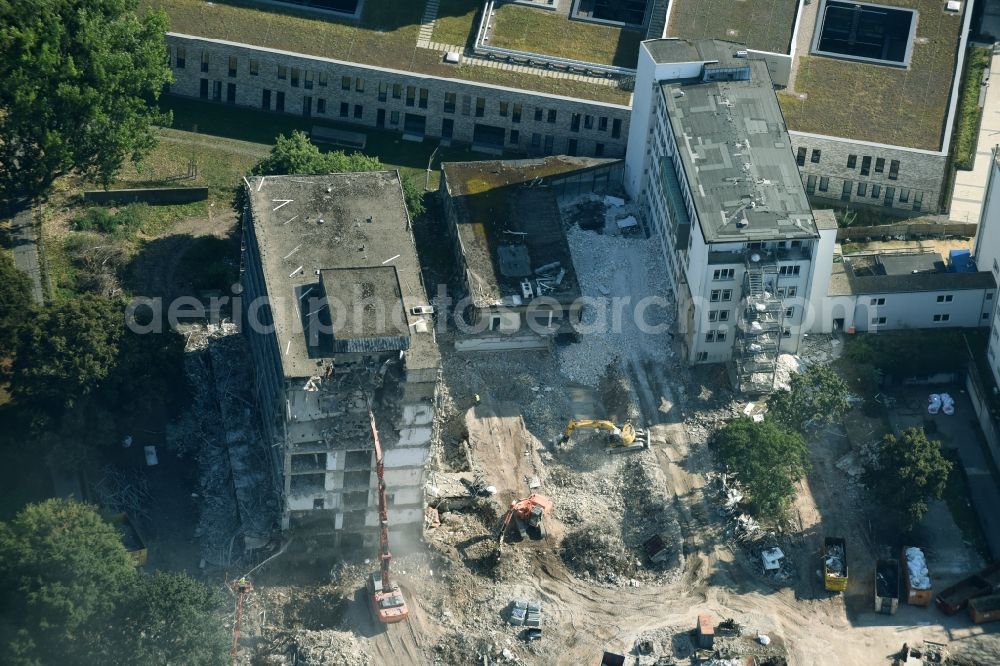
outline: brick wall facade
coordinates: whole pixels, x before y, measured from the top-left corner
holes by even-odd
[[[560,154],[623,157],[628,137],[629,107],[392,70],[214,40],[168,33],[167,40],[174,79],[170,93],[225,103],[397,131],[413,135],[440,138],[496,150],[503,149],[533,155]]]
[[[626,152],[630,107],[361,65],[240,44],[168,33],[167,40],[174,79],[169,92],[219,102],[328,120],[475,145],[480,149],[507,150],[533,156],[555,154],[620,157]],[[947,160],[945,155],[896,147],[868,145],[839,138],[813,136],[790,132],[793,154],[804,148],[806,153],[799,170],[808,194],[817,205],[885,206],[887,188],[892,188],[891,208],[900,213],[938,213]],[[864,157],[872,158],[867,175],[861,174]],[[900,163],[895,179],[889,177],[893,161]],[[844,195],[844,181],[850,181],[850,195]],[[854,168],[848,168],[849,155],[856,156]],[[875,171],[879,159],[885,160],[881,173]],[[821,151],[818,163],[812,160],[815,149]],[[810,175],[816,180],[810,188]]]
[[[887,206],[897,213],[933,214],[938,212],[947,162],[946,155],[887,146],[883,147],[840,139],[813,136],[790,132],[793,153],[796,157],[807,194],[815,204],[844,206],[848,205]],[[898,162],[898,170],[893,174],[893,162]],[[867,174],[862,173],[868,157]],[[849,192],[845,192],[845,182],[849,184]],[[854,155],[853,166],[848,161]]]

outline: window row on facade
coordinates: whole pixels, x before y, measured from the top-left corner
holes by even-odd
[[[933,314],[930,321],[933,323],[945,323],[950,321],[950,314],[946,313]],[[883,316],[872,316],[870,323],[872,326],[887,325],[887,317]]]
[[[603,142],[538,132],[526,132],[522,135],[521,130],[490,126],[477,123],[474,127],[473,143],[482,146],[524,152],[534,155],[564,154],[574,156],[583,154],[604,157],[608,146]],[[364,104],[342,101],[331,106],[326,98],[303,94],[301,98],[301,108],[297,110],[287,107],[285,91],[262,89],[260,107],[264,111],[288,113],[300,113],[305,117],[323,116],[348,122],[366,120]],[[428,116],[393,109],[377,108],[375,112],[375,127],[402,131],[407,134],[422,136],[438,136],[444,139],[452,139],[455,131],[454,119],[442,118],[438,127],[428,126]],[[212,80],[201,78],[199,95],[201,99],[237,104],[237,83]],[[223,83],[226,91],[223,97]]]
[[[494,114],[515,124],[521,123],[525,113],[525,104],[501,100],[489,100],[485,97],[444,91],[441,99],[443,113],[482,118]],[[407,107],[428,109],[432,91],[428,87],[382,81],[376,81],[378,101],[399,100]],[[327,72],[277,64],[273,69],[276,80],[283,81],[292,88],[308,90],[332,89]],[[583,131],[609,132],[611,139],[621,139],[623,129],[622,119],[603,115],[569,112],[568,117],[568,128],[571,133]],[[557,109],[534,106],[532,113],[535,121],[554,125],[567,122]],[[342,93],[365,93],[367,82],[363,76],[340,76],[339,88]],[[186,69],[187,49],[183,46],[175,46],[173,50],[173,68]],[[238,78],[240,70],[239,57],[229,56],[226,63],[227,77]],[[247,72],[248,76],[259,76],[261,71],[260,59],[247,58]],[[200,71],[207,74],[210,70],[211,53],[203,48],[200,55]],[[221,100],[221,82],[215,82],[214,87],[219,89],[218,93],[213,89],[212,99]],[[284,93],[276,90],[283,99]]]
[[[859,176],[868,176],[872,174],[885,174],[889,180],[898,180],[900,171],[900,161],[895,159],[888,160],[888,172],[886,173],[887,159],[861,154]],[[798,147],[796,153],[796,162],[799,167],[806,166],[807,155],[811,164],[820,164],[822,155],[821,149],[811,149],[811,151],[805,147]],[[858,154],[848,154],[846,162],[846,168],[852,170],[858,169]]]
[[[872,205],[881,205],[885,207],[909,207],[916,211],[921,211],[924,206],[924,194],[923,190],[858,181],[835,179],[825,176],[819,176],[812,174],[802,174],[806,194],[810,196],[821,196],[829,198],[838,198],[842,201],[850,201]],[[836,187],[839,180],[839,191]]]

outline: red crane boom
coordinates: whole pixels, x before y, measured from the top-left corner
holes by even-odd
[[[384,463],[380,440],[373,412],[369,403],[368,410],[376,457],[376,472],[378,480],[378,503],[380,538],[380,548],[379,552],[382,584],[384,589],[392,588],[390,574],[390,563],[392,556],[389,549],[388,530],[387,497],[384,476]]]
[[[390,577],[390,564],[392,557],[389,547],[387,498],[384,474],[384,465],[382,449],[373,411],[369,399],[368,404],[368,412],[376,457],[376,472],[378,479],[379,549],[380,571],[369,575],[368,586],[372,610],[378,621],[385,624],[403,621],[408,617],[408,609],[399,587]]]

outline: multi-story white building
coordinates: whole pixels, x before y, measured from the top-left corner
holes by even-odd
[[[1000,151],[1000,147],[994,147],[989,169],[989,174],[973,251],[974,260],[981,271],[988,271],[1000,285]],[[1000,299],[994,299],[993,306],[989,321],[991,332],[987,353],[989,365],[995,382],[1000,386],[1000,306],[996,305]]]
[[[803,188],[765,61],[750,58],[741,45],[715,40],[662,40],[645,41],[641,47],[625,171],[625,186],[631,196],[641,202],[647,227],[661,241],[667,276],[678,305],[678,321],[686,354],[690,362],[731,362],[737,386],[748,391],[771,390],[778,353],[798,351],[802,334],[811,327],[809,302],[825,296],[826,286],[815,281],[816,255],[831,255],[837,227],[831,219],[818,227]]]

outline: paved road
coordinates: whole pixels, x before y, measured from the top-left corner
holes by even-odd
[[[14,204],[14,216],[11,222],[11,236],[13,256],[16,267],[30,276],[32,284],[32,295],[35,302],[41,304],[44,298],[36,232],[32,217],[32,209],[29,203]]]
[[[978,517],[989,548],[995,558],[1000,559],[1000,488],[990,471],[985,452],[980,443],[981,434],[975,420],[973,408],[968,396],[961,386],[940,386],[931,388],[912,389],[909,398],[911,404],[919,404],[921,408],[917,410],[899,408],[890,412],[890,420],[895,430],[913,426],[923,426],[925,418],[932,419],[938,425],[938,433],[928,433],[931,438],[940,438],[945,446],[956,450],[967,477],[970,499]],[[926,415],[923,407],[928,393],[946,391],[956,400],[954,417],[940,414],[934,416]]]

